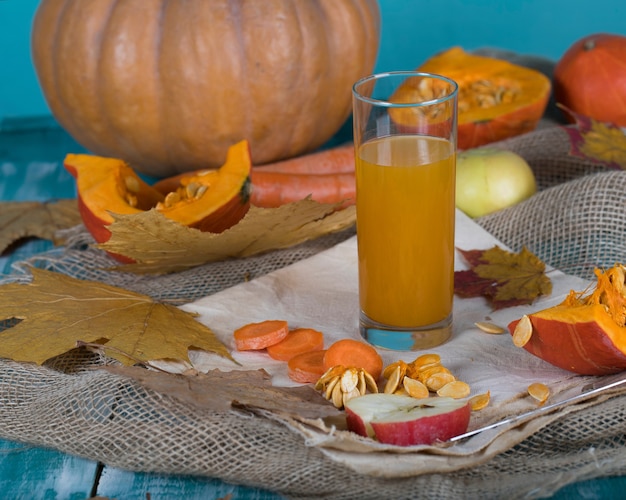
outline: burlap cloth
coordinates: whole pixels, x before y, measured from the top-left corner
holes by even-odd
[[[344,437],[340,429],[262,411],[202,412],[174,398],[151,391],[128,379],[93,368],[110,360],[78,349],[41,367],[0,359],[0,437],[53,448],[129,470],[210,476],[231,482],[265,488],[293,498],[500,498],[543,497],[576,480],[619,474],[626,470],[626,398],[619,389],[490,433],[483,433],[448,448],[398,450]],[[626,174],[570,155],[567,134],[558,126],[497,144],[520,153],[532,164],[541,192],[527,202],[476,221],[482,226],[478,241],[471,236],[473,221],[461,220],[460,226],[470,230],[463,244],[500,242],[516,252],[524,245],[556,270],[550,272],[558,285],[552,301],[556,301],[568,285],[587,283],[595,266],[610,266],[624,260],[626,240]],[[35,265],[81,278],[98,280],[131,289],[202,313],[225,306],[224,299],[262,287],[278,303],[297,303],[297,295],[285,297],[297,283],[271,287],[285,276],[299,276],[309,266],[353,251],[352,231],[325,237],[295,248],[248,259],[213,264],[169,276],[143,277],[107,270],[113,261],[90,245],[91,241],[82,228],[72,230],[67,245],[17,264],[5,281],[28,281],[28,266]],[[489,344],[466,324],[450,345],[460,338],[477,338],[472,360],[484,355],[499,359],[502,372],[511,371],[526,352],[513,347],[506,335]],[[505,402],[514,414],[530,409],[529,399],[510,397],[511,387],[503,387],[493,374],[470,382],[477,387],[490,387],[494,392],[494,413],[485,412],[473,426],[501,417]],[[556,382],[560,398],[577,392],[589,377],[577,379],[527,355],[523,371]],[[325,291],[331,294],[349,288],[353,273]],[[267,294],[249,309],[251,317],[262,313]],[[211,315],[210,326],[217,331],[230,329]],[[351,322],[354,311],[346,311],[340,331]],[[454,366],[463,371],[461,360]],[[304,318],[312,323],[319,318]]]

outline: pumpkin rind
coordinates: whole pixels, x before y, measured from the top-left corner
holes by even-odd
[[[209,186],[203,182],[204,174],[200,174],[180,179],[187,185],[196,181],[200,186],[207,185],[208,189],[201,197],[183,200],[170,206],[156,207],[163,215],[184,225],[208,232],[219,233],[231,227],[244,217],[250,207],[250,176],[252,165],[247,141],[241,141],[228,149],[226,161],[218,171],[209,171],[205,175],[210,175],[214,178]]]
[[[573,44],[563,55],[556,65],[554,71],[554,93],[556,102],[577,113],[599,121],[611,123],[626,128],[626,36],[611,34],[594,34],[582,38]],[[565,117],[571,121],[575,119],[567,112]]]
[[[351,112],[351,84],[372,71],[377,57],[381,16],[376,0],[329,0],[307,1],[278,0],[248,1],[216,0],[98,0],[41,0],[32,28],[32,57],[44,96],[56,120],[81,144],[96,155],[124,159],[140,171],[159,178],[223,164],[228,146],[245,138],[250,144],[254,164],[259,165],[312,151],[326,142],[345,123]]]
[[[601,305],[592,305],[584,307],[574,308],[564,306],[557,306],[529,316],[533,327],[533,333],[529,341],[522,347],[532,354],[556,366],[575,373],[587,375],[604,375],[626,370],[626,328],[618,328]],[[508,327],[513,332],[518,320]]]
[[[575,373],[587,375],[601,375],[615,373],[626,370],[626,268],[618,264],[605,272],[595,270],[598,281],[594,291],[587,296],[572,291],[562,303],[556,306],[528,315],[532,326],[532,334],[529,341],[523,346],[528,352],[556,366]],[[509,324],[509,330],[513,335],[519,319]]]
[[[64,162],[64,166],[76,180],[77,195],[79,211],[86,227],[99,244],[109,240],[111,232],[105,227],[115,221],[110,213],[123,214],[132,214],[153,208],[158,203],[163,201],[164,196],[142,180],[129,165],[119,159],[99,157],[86,154],[67,154]],[[129,202],[129,193],[136,201],[135,206]],[[128,192],[127,182],[133,185],[132,193]]]
[[[529,132],[535,129],[546,108],[551,90],[550,79],[538,71],[494,58],[470,54],[459,47],[454,47],[431,58],[418,68],[421,71],[440,74],[453,80],[459,85],[458,144],[459,149],[468,149]],[[480,104],[481,85],[492,88],[483,89],[486,105]],[[511,92],[511,97],[504,98],[505,92]]]
[[[168,196],[144,182],[124,160],[81,154],[68,154],[63,165],[76,179],[79,210],[85,225],[98,243],[109,241],[111,234],[107,227],[115,220],[111,214],[132,214],[155,208],[166,217],[186,226],[209,232],[219,233],[231,227],[244,217],[250,207],[250,198],[249,194],[251,163],[247,141],[241,141],[229,148],[226,161],[219,170],[208,171],[206,175],[191,176],[186,183],[193,182],[203,189],[190,197],[175,195],[176,201],[168,201]],[[186,192],[186,185],[175,186]]]

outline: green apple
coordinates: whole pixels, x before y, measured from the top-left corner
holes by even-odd
[[[456,206],[462,211],[472,218],[480,217],[519,203],[536,193],[536,181],[532,170],[526,161],[519,155],[511,151],[492,148],[478,148],[459,152],[457,159],[456,184]]]

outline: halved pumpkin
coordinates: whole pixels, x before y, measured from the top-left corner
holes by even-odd
[[[615,373],[626,370],[626,305],[625,266],[617,265],[605,272],[596,271],[598,282],[594,291],[586,297],[574,291],[559,305],[528,315],[533,329],[530,339],[523,347],[532,354],[556,366],[575,373],[589,375],[601,375]],[[520,321],[516,320],[508,326],[512,335]]]
[[[172,192],[163,193],[144,182],[130,166],[122,160],[83,154],[67,154],[63,165],[76,179],[79,210],[85,225],[98,243],[107,241],[111,234],[107,227],[114,221],[112,214],[132,214],[155,209],[167,217],[183,225],[204,231],[219,233],[236,224],[247,212],[250,206],[249,192],[251,163],[248,141],[242,141],[229,148],[226,161],[218,170],[208,170],[186,178],[171,186]]]
[[[534,130],[544,113],[551,91],[551,80],[539,71],[511,63],[500,59],[470,54],[459,47],[454,47],[432,57],[419,67],[419,71],[438,74],[454,80],[459,85],[458,98],[458,148],[469,149]]]

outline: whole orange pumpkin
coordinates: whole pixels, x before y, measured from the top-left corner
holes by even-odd
[[[41,0],[32,26],[32,52],[34,65],[47,103],[58,122],[81,144],[95,154],[123,159],[141,172],[160,177],[223,164],[229,146],[243,139],[249,141],[253,164],[263,164],[314,150],[334,135],[351,114],[351,84],[372,71],[376,60],[380,36],[380,11],[376,0],[58,0]]]
[[[576,41],[564,54],[555,67],[553,81],[555,101],[577,113],[599,121],[612,123],[622,127],[626,126],[626,36],[611,34],[593,34]]]

